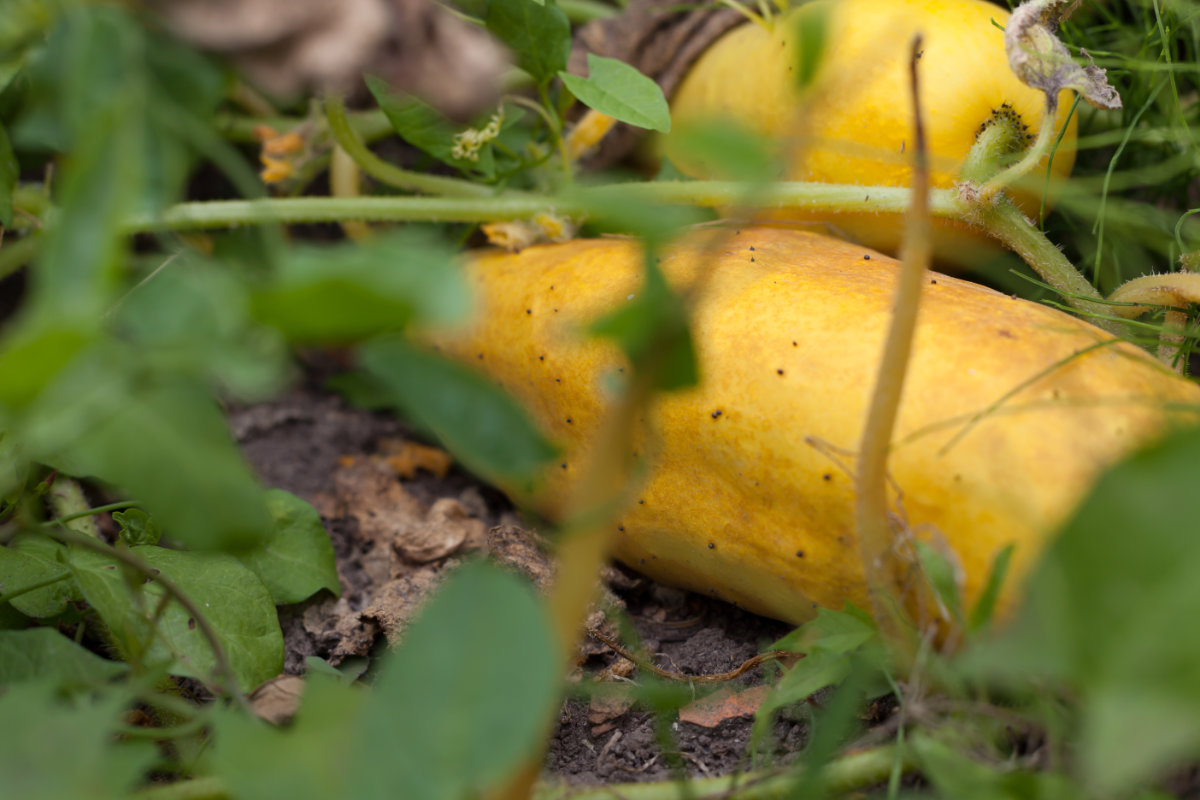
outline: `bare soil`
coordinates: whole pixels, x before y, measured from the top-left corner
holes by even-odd
[[[471,550],[481,550],[544,585],[552,567],[538,547],[537,523],[521,517],[503,495],[453,466],[447,471],[419,445],[411,459],[412,431],[394,416],[350,407],[315,376],[277,401],[231,411],[234,433],[265,483],[298,494],[318,508],[334,543],[343,590],[340,600],[324,594],[301,605],[280,610],[287,649],[286,672],[303,673],[305,657],[316,656],[334,663],[377,656],[403,636],[403,626],[442,574]],[[656,713],[629,699],[589,696],[599,681],[618,690],[644,682],[636,666],[593,637],[584,643],[571,697],[564,701],[545,764],[547,779],[578,785],[658,780],[674,775],[715,776],[747,768],[753,709],[763,690],[740,695],[744,705],[720,704],[705,717],[674,708]],[[608,577],[611,600],[633,624],[643,652],[664,672],[700,676],[731,672],[789,631],[788,627],[719,602],[659,585],[622,569],[612,569]],[[668,681],[699,698],[721,690],[711,702],[761,684],[778,671],[778,665],[763,663],[726,682]],[[802,713],[777,721],[769,748],[776,761],[791,760],[804,745],[808,727]],[[419,552],[439,556],[419,564],[401,555],[413,535],[421,536]],[[618,636],[614,613],[592,619],[610,636]]]

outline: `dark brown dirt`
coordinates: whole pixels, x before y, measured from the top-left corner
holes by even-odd
[[[396,554],[364,534],[363,508],[346,508],[346,477],[364,464],[380,464],[380,453],[411,434],[407,427],[391,415],[353,409],[315,380],[267,404],[231,410],[234,432],[264,482],[302,496],[320,510],[335,547],[343,589],[343,598],[318,597],[300,606],[280,610],[287,648],[286,672],[302,673],[306,656],[317,656],[336,663],[351,657],[375,655],[402,632],[405,619],[443,572],[460,561],[457,554],[423,566],[397,562]],[[583,644],[575,694],[564,702],[546,761],[547,779],[576,784],[661,780],[674,774],[709,777],[748,768],[752,716],[728,718],[711,728],[679,720],[676,706],[655,712],[640,704],[610,706],[586,697],[598,671],[606,668],[621,675],[608,685],[634,688],[647,682],[638,669],[594,638]],[[608,583],[635,630],[642,649],[661,669],[693,676],[732,671],[789,631],[785,625],[748,614],[729,605],[658,585],[624,570],[613,570]],[[470,516],[492,530],[486,545],[497,559],[515,562],[525,572],[539,569],[527,553],[535,535],[502,495],[455,468],[441,478],[421,470],[407,480],[389,473],[385,492],[395,492],[417,517],[441,498],[454,498]],[[807,733],[804,721],[779,720],[770,747],[782,761],[801,750]],[[762,683],[779,669],[769,662],[749,670],[727,684],[735,690]],[[674,681],[675,687],[685,687],[681,702],[712,693],[722,684]],[[388,498],[392,494],[353,494],[353,498]]]

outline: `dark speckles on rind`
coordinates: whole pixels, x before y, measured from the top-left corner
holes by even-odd
[[[777,375],[782,376],[786,373],[785,372],[782,368],[776,370]]]
[[[567,424],[573,424],[573,418],[569,417],[567,417],[565,421],[566,421]]]
[[[527,315],[531,315],[532,314],[532,310],[529,308],[528,307],[525,311],[525,312]]]
[[[545,361],[545,357],[544,354],[543,355],[539,355],[539,361]]]
[[[863,256],[863,260],[871,260],[871,256],[868,254],[864,254]]]
[[[567,463],[561,463],[560,465],[561,469],[566,470],[567,468]]]
[[[930,279],[930,283],[931,285],[935,285],[937,284],[937,280],[935,279]]]
[[[712,419],[717,419],[721,416],[723,412],[720,408],[712,412],[711,415]]]
[[[624,524],[619,524],[617,527],[618,531],[623,532],[624,532],[625,528]]]
[[[795,555],[799,558],[804,558],[805,555],[803,550],[797,550]]]
[[[832,474],[830,473],[827,473],[823,474],[823,480],[827,481],[831,481],[832,479]]]
[[[478,353],[476,358],[481,360],[484,358],[484,354],[482,353]]]
[[[714,542],[710,541],[709,543],[708,541],[708,549],[712,550],[716,548],[716,546]]]

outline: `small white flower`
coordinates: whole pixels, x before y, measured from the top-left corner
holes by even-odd
[[[472,161],[478,161],[479,151],[483,145],[499,136],[504,116],[502,105],[482,129],[469,128],[455,135],[451,154],[454,158]]]

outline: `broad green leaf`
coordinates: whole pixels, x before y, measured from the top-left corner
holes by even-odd
[[[528,485],[556,452],[517,403],[487,379],[465,367],[436,355],[416,349],[400,338],[390,337],[365,344],[357,351],[360,364],[389,396],[394,405],[438,436],[449,450],[471,470],[493,482]]]
[[[3,777],[3,796],[15,800],[114,800],[130,797],[135,787],[156,757],[156,748],[150,741],[119,742],[115,734],[128,707],[129,699],[118,693],[103,694],[97,700],[86,694],[65,702],[51,683],[34,683],[0,695],[0,773]]]
[[[170,580],[200,609],[215,631],[243,691],[248,691],[283,670],[283,637],[269,592],[252,572],[233,557],[225,554],[176,551],[154,546],[138,546],[131,550],[156,571]],[[151,665],[166,664],[174,674],[221,682],[213,650],[193,616],[177,601],[171,601],[154,627],[154,614],[166,592],[158,583],[127,575],[128,568],[105,556],[83,551],[72,553],[70,564],[87,602],[99,614],[125,656],[138,658]]]
[[[394,93],[386,82],[368,74],[365,79],[369,89],[396,132],[404,140],[433,157],[464,172],[477,174],[486,179],[492,178],[495,171],[495,161],[492,147],[487,143],[479,149],[475,159],[454,156],[455,136],[465,130],[465,126],[454,126],[434,108],[414,96]],[[481,127],[488,123],[483,120]]]
[[[17,162],[7,135],[4,126],[0,123],[0,227],[10,227],[12,223],[12,196],[19,174]]]
[[[38,584],[48,584],[41,588],[25,591],[11,600],[12,606],[26,616],[37,618],[55,617],[65,611],[69,602],[80,599],[77,587],[72,579],[57,581],[57,577],[71,574],[66,566],[63,546],[45,536],[29,534],[16,537],[8,546],[0,547],[0,595],[20,592]]]
[[[559,698],[559,665],[548,617],[533,590],[513,574],[495,565],[479,562],[466,565],[448,578],[416,621],[408,629],[400,647],[383,666],[357,730],[360,767],[351,771],[342,796],[361,798],[403,797],[407,800],[449,800],[481,796],[536,753],[547,719]]]
[[[646,129],[667,133],[672,126],[668,104],[659,85],[633,67],[621,61],[588,53],[589,76],[585,78],[565,72],[558,73],[564,84],[578,100],[593,109],[623,122]]]
[[[489,0],[485,17],[487,29],[512,50],[519,66],[531,75],[537,84],[546,84],[567,66],[571,45],[570,23],[566,15],[553,0],[546,0],[541,4],[528,0]]]
[[[410,322],[451,323],[462,321],[471,311],[470,296],[454,256],[446,246],[424,236],[403,234],[378,237],[371,242],[333,247],[299,247],[282,264],[278,276],[255,290],[252,302],[253,314],[261,321],[280,330],[289,340],[303,342],[348,342],[405,328]]]
[[[124,511],[117,511],[112,514],[113,521],[117,523],[119,527],[118,535],[127,546],[152,545],[159,543],[162,534],[161,527],[154,518],[137,508],[131,508]]]
[[[96,687],[127,671],[127,665],[102,658],[81,646],[52,628],[32,628],[27,630],[11,631],[0,630],[0,686],[35,681],[48,681],[59,687]]]
[[[1188,634],[1200,614],[1200,538],[1194,535],[1200,512],[1200,496],[1194,490],[1194,465],[1200,457],[1200,430],[1176,435],[1130,458],[1103,476],[1029,577],[1024,602],[1015,622],[999,637],[978,647],[966,664],[1002,680],[1048,682],[1068,690],[1078,698],[1082,726],[1074,735],[1079,742],[1078,763],[1087,788],[1123,795],[1167,772],[1173,765],[1200,757],[1200,683],[1196,679],[1196,664],[1200,663],[1200,638]]]
[[[238,556],[239,560],[257,575],[270,592],[274,603],[278,605],[300,602],[321,589],[327,589],[335,595],[341,592],[332,544],[318,512],[307,502],[283,490],[274,489],[267,492],[267,502],[273,521],[271,532],[261,546]]]
[[[339,677],[309,672],[297,715],[286,729],[277,728],[233,709],[218,709],[214,715],[214,744],[211,759],[213,771],[228,788],[231,796],[259,800],[326,800],[347,796],[346,788],[350,773],[355,769],[378,770],[378,765],[368,762],[356,750],[358,743],[354,734],[359,728],[364,706],[373,699],[369,693],[351,686]],[[374,796],[357,795],[356,800],[383,799],[402,795],[382,793]]]
[[[685,388],[696,384],[700,380],[694,345],[688,326],[688,314],[682,299],[670,289],[660,269],[651,258],[647,258],[645,282],[634,298],[621,308],[594,322],[589,331],[596,336],[611,339],[623,350],[636,370],[653,373],[655,387],[667,391]]]
[[[119,348],[95,348],[48,391],[22,430],[31,456],[73,475],[96,477],[120,486],[160,523],[167,534],[197,549],[245,549],[259,544],[270,526],[262,490],[233,441],[222,413],[202,386],[193,381],[139,377]]]

